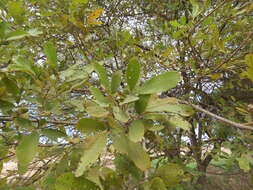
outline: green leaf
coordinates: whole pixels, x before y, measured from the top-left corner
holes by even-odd
[[[27,31],[19,30],[14,31],[6,34],[5,37],[7,41],[9,41],[21,39],[27,37],[31,37],[29,36],[35,37],[41,34],[42,34],[42,32],[37,30],[36,27],[35,29],[31,29]]]
[[[15,96],[17,96],[19,93],[20,92],[18,87],[15,81],[10,79],[6,77],[1,80],[4,84],[8,92]]]
[[[166,72],[152,78],[146,82],[142,85],[139,91],[139,94],[147,94],[160,93],[168,90],[176,86],[177,84],[181,79],[180,73],[173,71],[169,72]]]
[[[103,187],[100,180],[100,172],[101,174],[100,169],[100,167],[92,167],[94,168],[90,168],[86,177],[86,178],[94,183],[99,186],[101,190],[103,190]]]
[[[106,128],[103,122],[97,120],[92,118],[83,118],[78,121],[77,126],[78,130],[79,130],[84,133],[89,133],[101,131],[106,129]]]
[[[176,185],[182,180],[184,175],[184,171],[182,169],[180,165],[173,163],[169,163],[167,164],[162,166],[158,168],[155,174],[155,176],[160,177],[163,181],[166,186],[169,187]]]
[[[20,173],[25,173],[28,167],[29,163],[33,160],[36,155],[38,151],[39,136],[36,132],[33,133],[29,135],[24,135],[18,145],[16,151],[16,153],[18,161],[18,168]]]
[[[32,76],[35,76],[36,74],[32,67],[32,64],[28,61],[30,60],[25,60],[24,58],[19,56],[20,57],[14,57],[13,61],[14,63],[15,64],[10,64],[8,67],[8,71],[13,72],[13,71],[18,72],[23,72],[28,74]]]
[[[188,130],[191,126],[191,124],[187,121],[182,118],[183,117],[178,116],[174,116],[169,119],[170,124],[171,124],[175,127],[179,127],[185,130]]]
[[[248,78],[250,78],[253,82],[253,54],[247,54],[245,57],[245,62],[247,65],[248,66],[247,70],[247,74]]]
[[[8,113],[9,112],[15,107],[14,104],[10,103],[12,102],[5,101],[0,99],[0,106],[1,104],[0,109],[3,113]]]
[[[157,101],[150,101],[150,102],[147,107],[146,111],[149,112],[166,112],[178,114],[184,116],[189,116],[193,114],[194,112],[194,111],[191,106],[190,106],[183,104],[176,104],[168,102],[166,99],[157,99]]]
[[[43,32],[38,30],[39,29],[33,28],[35,29],[31,29],[26,32],[31,36],[35,37],[39,35],[43,34]]]
[[[182,25],[175,20],[174,20],[169,22],[173,27],[178,27]]]
[[[123,134],[119,135],[114,135],[113,138],[113,143],[116,150],[123,154],[126,154],[135,164],[138,168],[144,171],[150,168],[151,164],[149,156],[144,150],[140,144],[139,143],[135,143],[131,141]]]
[[[239,167],[243,170],[245,171],[243,172],[248,172],[250,169],[250,156],[249,156],[246,154],[242,154],[240,158],[237,158],[238,164],[239,162]]]
[[[107,90],[110,91],[110,85],[109,80],[107,74],[107,72],[103,66],[97,63],[95,63],[94,66],[95,70],[99,76],[100,82],[103,87]]]
[[[32,128],[33,126],[31,121],[25,118],[17,117],[19,118],[15,118],[14,123],[15,121],[15,124],[21,127],[28,128]]]
[[[249,79],[251,79],[252,82],[253,80],[253,67],[249,67],[247,70],[247,75]]]
[[[154,132],[159,131],[165,128],[163,127],[165,126],[159,125],[155,125],[147,129]]]
[[[24,37],[28,36],[28,33],[22,30],[19,30],[11,32],[7,34],[6,35],[6,40],[9,41],[20,39],[24,38]]]
[[[85,104],[86,110],[86,112],[90,114],[92,117],[96,117],[100,118],[107,117],[109,113],[108,111],[100,106],[96,103],[91,101],[87,101]]]
[[[137,58],[135,57],[131,59],[130,58],[130,63],[128,65],[126,72],[126,81],[131,92],[134,89],[138,82],[140,78],[141,74],[141,66],[138,62]]]
[[[192,5],[192,16],[194,17],[198,16],[201,12],[201,10],[199,4],[196,0],[190,0],[190,1]]]
[[[41,133],[43,133],[41,134],[47,137],[51,140],[56,141],[59,139],[57,138],[64,138],[68,136],[63,132],[59,130],[55,129],[42,129]]]
[[[59,73],[60,75],[59,77],[66,82],[72,82],[77,80],[84,81],[88,79],[88,75],[90,72],[88,66],[85,66],[85,67],[80,64],[76,63],[78,64],[75,64],[65,70],[64,70]]]
[[[80,4],[87,4],[88,2],[88,0],[72,0],[72,2]]]
[[[140,95],[139,98],[139,100],[135,102],[135,108],[136,112],[140,114],[146,111],[147,106],[150,98],[150,95]]]
[[[126,176],[126,175],[130,175],[137,179],[138,180],[140,180],[142,176],[142,172],[137,168],[133,161],[129,159],[126,155],[122,154],[116,154],[116,156],[114,160],[114,164],[116,168],[117,173],[118,173],[122,174]]]
[[[67,172],[62,174],[62,172],[59,176],[55,176],[58,178],[52,182],[54,182],[52,185],[54,186],[48,190],[98,190],[98,187],[94,183],[87,179],[83,177],[75,177],[73,173],[71,172]],[[52,177],[51,180],[53,180]]]
[[[121,77],[122,73],[119,71],[117,71],[113,73],[111,83],[111,91],[113,94],[116,93],[120,85],[121,81]]]
[[[129,131],[128,136],[131,141],[136,142],[141,141],[142,137],[143,139],[144,133],[144,126],[141,120],[135,120],[137,121],[133,121],[129,128]]]
[[[123,111],[123,110],[116,106],[113,107],[113,113],[116,120],[117,118],[117,120],[122,122],[126,122],[130,119],[126,112]]]
[[[20,24],[24,22],[24,18],[25,10],[23,6],[23,2],[21,1],[9,1],[8,6],[8,12],[14,19],[14,20]]]
[[[109,168],[105,167],[104,166],[101,170],[101,177],[103,180],[103,184],[104,190],[123,190],[124,188],[123,189],[124,182],[122,176],[120,176],[113,170]]]
[[[107,135],[107,133],[102,133],[95,136],[89,137],[86,142],[85,145],[84,151],[80,161],[77,169],[75,172],[75,176],[78,177],[83,175],[84,171],[86,171],[89,166],[96,162],[99,156],[102,152],[104,149],[106,145]]]
[[[0,22],[0,38],[4,38],[8,27],[7,28],[7,23],[5,22]]]
[[[109,101],[107,97],[105,97],[99,89],[94,87],[90,87],[90,90],[92,94],[95,98],[97,100],[94,102],[98,103],[101,107],[108,107],[109,105]]]
[[[178,104],[178,99],[170,97],[166,98],[159,98],[158,96],[154,96],[154,94],[149,101],[148,105],[147,106],[147,111],[151,111],[150,112],[159,110],[162,111],[163,111],[164,107],[167,107],[169,105],[173,105]]]
[[[124,101],[119,104],[122,105],[134,102],[140,99],[139,98],[139,97],[131,95],[129,95],[123,100]]]
[[[151,185],[150,189],[153,190],[166,190],[167,189],[163,181],[160,177],[156,177],[154,178],[150,181]]]
[[[57,66],[57,56],[56,49],[53,43],[54,42],[47,42],[44,46],[44,52],[48,59],[49,64],[54,70]]]

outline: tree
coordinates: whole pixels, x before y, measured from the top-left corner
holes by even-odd
[[[102,189],[106,190],[121,189],[171,189],[189,184],[206,185],[207,166],[214,160],[223,160],[227,171],[241,170],[252,173],[252,143],[253,57],[252,48],[253,5],[250,1],[240,0],[227,1],[167,0],[156,1],[152,0],[39,0],[1,0],[0,5],[0,70],[0,165],[11,159],[17,159],[18,170],[1,178],[0,188],[41,189]],[[109,169],[104,161],[109,153],[114,165]],[[222,151],[224,147],[232,151],[230,155]],[[196,168],[190,169],[188,164],[196,164]]]

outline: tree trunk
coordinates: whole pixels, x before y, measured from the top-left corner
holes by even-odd
[[[201,165],[198,166],[198,171],[202,173],[201,177],[200,175],[196,182],[196,184],[200,186],[204,186],[205,185],[207,180],[206,177],[206,172],[207,166],[205,166],[201,164]]]
[[[208,155],[207,155],[205,159],[201,162],[199,163],[197,167],[198,171],[202,173],[202,174],[197,180],[196,184],[199,186],[201,187],[199,189],[203,190],[202,189],[202,187],[207,184],[207,180],[206,175],[207,168],[212,159],[212,155],[210,154]]]

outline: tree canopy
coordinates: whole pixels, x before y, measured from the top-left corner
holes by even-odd
[[[202,187],[206,182],[207,167],[212,163],[218,162],[225,172],[239,171],[245,173],[253,181],[253,34],[253,2],[245,0],[158,0],[0,0],[0,172],[6,163],[13,161],[17,163],[17,169],[0,173],[0,189],[41,190],[177,190]]]

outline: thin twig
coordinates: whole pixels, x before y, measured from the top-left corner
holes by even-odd
[[[224,123],[232,126],[237,128],[251,130],[253,131],[253,127],[247,126],[248,125],[238,123],[227,119],[217,115],[207,110],[206,110],[199,106],[185,101],[183,101],[181,102],[189,105],[193,107],[193,108],[206,114]]]
[[[239,50],[240,50],[246,45],[248,41],[250,41],[253,34],[253,32],[250,32],[245,39],[240,45],[239,47],[238,47],[234,50],[232,52],[228,58],[227,58],[221,63],[214,68],[209,74],[211,74],[215,72],[221,67],[233,58]]]
[[[197,27],[207,18],[211,15],[217,10],[223,6],[228,0],[225,0],[222,2],[213,9],[210,13],[205,16],[195,24],[193,28],[189,33],[190,34],[191,34],[195,31],[196,27]]]
[[[78,123],[76,122],[69,122],[57,120],[48,120],[45,122],[53,124],[68,125],[75,125]],[[14,119],[15,118],[9,117],[1,117],[0,115],[0,121],[13,121]],[[30,119],[31,122],[33,122],[37,123],[39,119]]]

